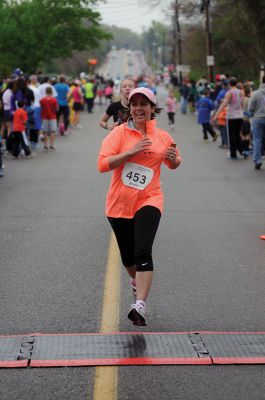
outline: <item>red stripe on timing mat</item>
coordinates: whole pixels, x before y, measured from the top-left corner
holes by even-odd
[[[175,332],[149,332],[141,331],[143,332],[137,331],[123,332],[119,332],[115,331],[117,332],[98,332],[78,333],[31,333],[23,336],[33,336],[37,337],[54,336],[99,336],[120,335],[162,335],[160,334],[167,335],[184,335],[192,333],[199,333],[199,331]],[[23,335],[19,335],[17,336],[21,336]]]
[[[226,365],[233,364],[265,364],[265,357],[230,357],[212,357],[212,364]]]
[[[209,357],[199,358],[190,358],[185,358],[123,358],[101,359],[92,359],[70,360],[31,360],[30,367],[52,367],[67,366],[71,367],[78,366],[93,366],[126,365],[210,365],[213,363]]]
[[[195,331],[193,332],[188,332],[191,333],[195,333],[213,335],[252,335],[265,335],[265,331],[229,331],[225,332],[227,331]]]
[[[20,361],[0,361],[0,368],[24,368],[28,366],[28,360],[24,360]]]
[[[144,332],[146,331],[138,332],[140,331],[134,332],[103,332],[75,333],[32,333],[13,335],[0,335],[0,338],[25,337],[29,337],[33,336],[35,337],[56,336],[96,336],[101,335],[99,336],[118,335],[143,335],[141,334],[148,335],[181,335],[199,333],[197,334],[222,335],[238,335],[242,334],[265,335],[265,331],[225,331],[200,331],[192,330],[194,331],[170,332]]]

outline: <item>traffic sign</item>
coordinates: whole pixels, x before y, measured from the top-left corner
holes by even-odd
[[[210,55],[208,56],[207,57],[207,66],[214,66],[215,65],[214,60],[214,56]]]

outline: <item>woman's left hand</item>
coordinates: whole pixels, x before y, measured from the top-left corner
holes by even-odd
[[[181,159],[178,151],[175,144],[173,143],[167,150],[165,155],[165,159],[169,161],[169,168],[174,169],[175,169],[180,165],[181,161]]]
[[[166,152],[165,157],[166,160],[175,160],[177,156],[177,152],[175,147],[169,147]]]

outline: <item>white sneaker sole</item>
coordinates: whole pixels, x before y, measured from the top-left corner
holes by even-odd
[[[128,315],[128,317],[133,323],[133,325],[140,326],[147,326],[146,318],[144,314],[139,310],[138,310],[134,307],[132,307]]]

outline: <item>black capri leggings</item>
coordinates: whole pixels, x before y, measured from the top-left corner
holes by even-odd
[[[118,244],[121,256],[122,262],[125,267],[130,267],[136,265],[136,271],[153,271],[152,248],[154,240],[159,224],[161,216],[161,212],[158,208],[151,206],[145,206],[136,212],[133,219],[107,217],[115,234]]]

